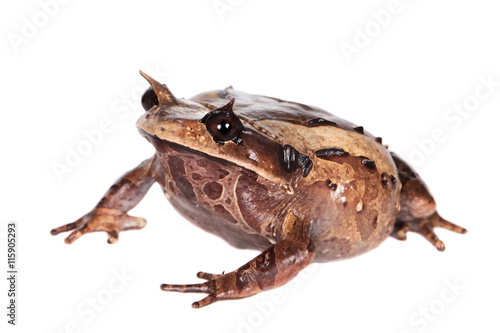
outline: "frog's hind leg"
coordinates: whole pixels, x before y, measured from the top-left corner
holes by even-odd
[[[284,239],[273,245],[241,267],[231,272],[219,274],[212,274],[200,272],[196,276],[207,281],[195,284],[161,284],[161,290],[188,293],[205,293],[209,295],[204,298],[192,304],[193,308],[200,308],[221,300],[239,299],[251,296],[263,291],[278,287],[288,282],[313,261],[314,255],[314,246],[309,236],[308,223],[300,220],[295,220],[295,214],[290,214],[284,225]]]
[[[442,218],[436,211],[436,204],[433,198],[425,184],[418,174],[405,162],[400,157],[393,153],[391,153],[398,170],[398,175],[402,184],[400,196],[400,204],[401,208],[392,232],[391,236],[400,240],[406,240],[406,235],[409,230],[419,234],[424,237],[440,251],[444,251],[445,247],[444,242],[440,240],[434,232],[434,228],[439,227],[463,234],[467,232],[465,229],[450,222]]]

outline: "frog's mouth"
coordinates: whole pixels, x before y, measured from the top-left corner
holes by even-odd
[[[140,128],[138,130],[143,137],[154,146],[157,152],[165,154],[174,153],[182,153],[199,156],[203,158],[214,162],[226,168],[233,170],[239,170],[249,175],[258,176],[269,181],[281,186],[285,191],[289,192],[293,191],[291,188],[291,174],[288,173],[280,166],[276,156],[273,162],[275,165],[271,166],[267,163],[260,165],[257,161],[251,160],[250,162],[246,161],[242,163],[238,163],[233,159],[216,156],[207,153],[187,146],[179,143],[163,139]],[[279,156],[275,153],[271,152],[270,155]]]
[[[234,168],[238,168],[245,171],[256,175],[257,173],[254,171],[246,168],[233,162],[229,161],[225,159],[210,155],[204,152],[170,141],[160,138],[141,129],[138,129],[140,134],[149,142],[153,145],[158,152],[165,153],[167,154],[173,152],[173,151],[178,152],[197,155],[215,162],[224,166]]]

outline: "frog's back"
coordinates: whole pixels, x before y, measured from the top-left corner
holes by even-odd
[[[316,152],[324,149],[339,148],[351,155],[362,156],[374,161],[380,174],[397,175],[397,170],[388,150],[383,144],[381,138],[374,136],[363,128],[317,107],[286,101],[276,98],[242,92],[229,87],[224,90],[211,91],[194,96],[191,100],[212,105],[219,107],[232,98],[235,98],[235,111],[237,115],[245,120],[258,130],[265,132],[278,143],[291,146],[301,153],[308,155],[313,161],[317,160]]]

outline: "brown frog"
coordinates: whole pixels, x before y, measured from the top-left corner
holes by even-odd
[[[197,284],[183,285],[165,284],[160,287],[166,291],[207,293],[206,298],[192,304],[196,309],[220,300],[239,299],[285,284],[311,263],[350,258],[374,249],[389,236],[404,240],[409,230],[421,234],[439,250],[444,251],[444,244],[432,230],[437,226],[463,234],[466,230],[440,217],[436,211],[436,205],[426,186],[414,170],[397,155],[390,153],[380,137],[374,137],[364,129],[318,108],[274,98],[240,92],[232,88],[200,94],[189,99],[176,98],[167,87],[141,72],[151,85],[141,99],[146,112],[137,122],[138,131],[156,148],[156,154],[120,178],[108,191],[92,211],[76,221],[52,230],[53,235],[72,230],[65,240],[69,245],[86,233],[103,230],[109,234],[108,243],[117,242],[120,231],[143,228],[147,223],[144,219],[127,215],[128,211],[138,204],[155,181],[160,184],[167,198],[179,213],[199,227],[224,239],[236,248],[262,250],[257,257],[232,272],[220,274],[197,273],[198,277],[208,281]]]

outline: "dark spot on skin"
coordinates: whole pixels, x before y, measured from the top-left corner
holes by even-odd
[[[193,180],[199,181],[203,179],[202,175],[201,175],[197,173],[192,173],[191,176]]]
[[[347,205],[347,201],[345,201],[342,203],[343,207],[346,207]]]
[[[230,197],[228,197],[227,199],[226,197],[225,203],[229,205],[233,202],[232,201]]]
[[[171,155],[168,159],[168,164],[171,170],[177,170],[180,174],[185,175],[186,173],[184,165],[184,162],[182,158],[175,155]]]
[[[149,119],[150,118],[150,114],[146,114],[145,117],[145,119]]]
[[[387,174],[388,173],[384,172],[381,175],[381,182],[383,186],[386,186],[389,182],[390,180],[391,184],[395,184],[397,182],[397,178],[396,180],[395,176]]]
[[[385,186],[388,184],[388,180],[387,175],[384,171],[384,173],[382,173],[381,177],[382,179],[381,178],[381,183],[384,187]]]
[[[302,171],[302,176],[305,177],[309,174],[313,166],[313,163],[307,155],[299,153],[296,149],[289,145],[282,145],[276,144],[276,152],[278,156],[278,160],[281,166],[286,173],[290,173],[300,167]]]
[[[363,126],[359,126],[352,128],[357,132],[363,134],[364,134],[364,130]]]
[[[216,182],[209,182],[203,187],[203,191],[211,200],[215,200],[220,198],[222,194],[223,190],[223,186],[220,184]]]
[[[377,143],[382,144],[382,138],[381,137],[377,137],[375,138],[376,142],[379,142]]]
[[[374,219],[372,223],[374,229],[375,228],[378,226],[378,214]]]
[[[350,154],[349,153],[340,148],[329,148],[325,149],[322,149],[315,152],[315,155],[319,158],[325,159],[328,160],[332,160],[333,157],[338,157],[347,156]]]
[[[160,118],[164,118],[168,117],[168,115],[166,111],[162,110],[158,113],[158,115]]]
[[[334,148],[328,148],[319,150],[314,153],[319,158],[331,161],[342,164],[347,163],[351,165],[356,169],[359,167],[355,165],[361,161],[362,165],[366,167],[372,174],[376,172],[376,166],[374,161],[369,159],[364,156],[352,156],[347,152],[340,148]]]
[[[372,170],[376,168],[375,162],[372,160],[368,160],[366,159],[361,161],[364,166]]]
[[[327,186],[333,191],[336,191],[337,187],[337,184],[334,183],[329,180],[325,181],[327,182]]]
[[[164,129],[166,128],[162,127],[159,129],[163,132],[166,130]]]
[[[328,126],[326,125],[334,126],[338,126],[338,124],[334,122],[326,120],[322,118],[316,118],[308,121],[308,125],[311,127],[322,126]]]

